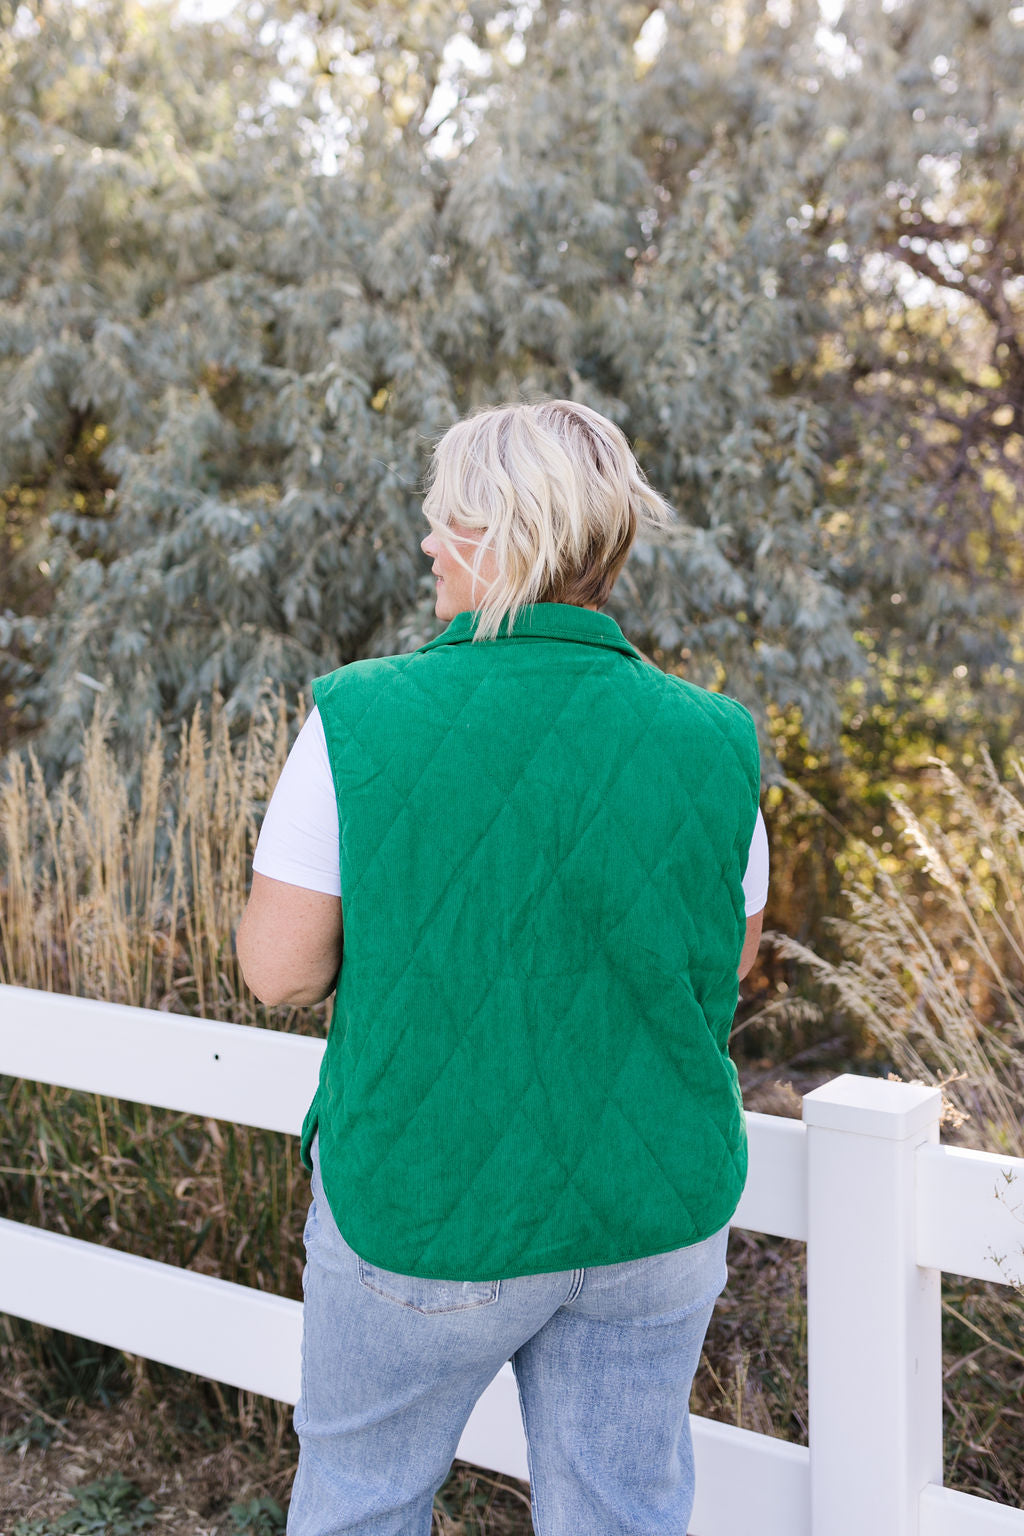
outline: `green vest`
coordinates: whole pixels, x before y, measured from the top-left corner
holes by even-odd
[[[739,703],[667,674],[643,659],[610,616],[573,605],[545,603],[526,608],[493,639],[472,643],[474,613],[462,610],[439,636],[410,653],[356,661],[313,681],[312,694],[323,720],[338,803],[344,954],[318,1089],[304,1122],[300,1155],[308,1168],[316,1128],[325,1194],[342,1236],[368,1264],[419,1277],[483,1280],[619,1263],[694,1244],[731,1220],[746,1178],[746,1138],[740,1091],[727,1043],[738,996],[737,968],[746,929],[742,881],[759,803],[759,751],[753,719]]]

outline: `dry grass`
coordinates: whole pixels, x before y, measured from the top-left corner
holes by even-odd
[[[267,798],[288,753],[287,703],[281,694],[265,697],[243,741],[232,743],[222,699],[215,694],[207,726],[198,705],[172,756],[159,728],[150,730],[133,777],[121,772],[107,743],[111,716],[99,711],[84,735],[82,761],[49,793],[32,749],[7,758],[8,777],[0,790],[0,980],[62,993],[241,1022],[267,1022],[266,1013],[244,986],[230,940],[247,898],[249,861]]]
[[[215,696],[207,730],[198,710],[183,730],[180,750],[167,765],[159,731],[145,744],[134,789],[106,746],[108,718],[98,714],[85,736],[81,764],[49,795],[35,757],[12,757],[0,797],[0,980],[70,994],[245,1023],[324,1033],[328,1008],[267,1010],[244,986],[231,938],[246,901],[249,859],[266,799],[288,752],[285,700],[267,700],[242,741],[232,744],[221,700]],[[0,1137],[0,1194],[9,1216],[290,1296],[300,1296],[302,1230],[309,1190],[292,1138],[44,1085],[7,1080]]]
[[[985,753],[968,781],[937,760],[928,796],[942,808],[940,814],[921,815],[903,799],[893,798],[893,811],[907,852],[884,861],[860,843],[861,878],[849,889],[850,918],[832,923],[845,958],[833,964],[782,934],[769,935],[779,953],[796,962],[835,998],[841,1017],[859,1027],[872,1056],[904,1079],[943,1087],[945,1139],[959,1145],[1024,1157],[1024,760],[1009,759],[1010,782],[1003,783]],[[1014,1287],[943,1277],[946,1480],[952,1486],[1011,1504],[1024,1504],[1024,1298]],[[784,1013],[785,999],[771,1006]]]
[[[779,953],[800,963],[832,991],[841,1010],[866,1032],[867,1040],[887,1052],[898,1073],[910,1080],[943,1085],[961,1145],[1024,1156],[1024,798],[1024,760],[1011,758],[1011,784],[1001,783],[987,753],[974,783],[965,782],[945,764],[934,761],[935,785],[949,808],[945,823],[919,815],[898,796],[891,803],[906,849],[906,858],[883,861],[865,844],[858,845],[869,876],[848,889],[851,918],[828,920],[843,947],[844,959],[835,965],[783,934],[768,935]]]

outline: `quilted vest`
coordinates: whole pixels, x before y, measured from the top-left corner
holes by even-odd
[[[303,1125],[300,1156],[308,1169],[314,1131],[330,1211],[349,1246],[369,1264],[433,1279],[484,1280],[619,1263],[693,1244],[721,1228],[735,1212],[747,1172],[741,1091],[726,1045],[738,997],[737,968],[746,929],[742,881],[760,794],[759,752],[753,719],[739,703],[662,672],[634,649],[611,616],[572,605],[544,602],[525,608],[491,640],[473,642],[476,615],[462,610],[440,635],[410,653],[355,661],[311,683],[324,726],[338,803],[344,951],[319,1086]]]

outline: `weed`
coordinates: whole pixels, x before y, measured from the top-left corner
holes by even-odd
[[[286,1514],[271,1497],[253,1497],[246,1503],[234,1503],[229,1510],[234,1536],[276,1536],[285,1529]]]
[[[14,1525],[13,1536],[128,1536],[149,1526],[156,1512],[153,1502],[143,1496],[137,1486],[118,1472],[110,1476],[77,1489],[73,1493],[74,1507],[59,1517],[37,1521],[19,1521]]]
[[[59,1434],[64,1421],[58,1421],[34,1412],[28,1420],[9,1433],[0,1437],[0,1451],[20,1451],[24,1447],[45,1450],[52,1444]]]

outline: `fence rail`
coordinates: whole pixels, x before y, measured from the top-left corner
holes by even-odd
[[[748,1114],[750,1176],[732,1225],[808,1243],[809,1449],[763,1435],[694,1417],[697,1495],[691,1529],[695,1536],[966,1536],[1024,1536],[1024,1512],[942,1488],[940,1271],[1024,1285],[1024,1160],[940,1146],[938,1090],[846,1075],[804,1097],[803,1121]],[[315,1089],[324,1043],[310,1038],[0,985],[0,1073],[295,1135]],[[280,1400],[297,1401],[302,1303],[0,1218],[0,1310]],[[526,1446],[511,1363],[506,1363],[478,1402],[458,1446],[459,1458],[528,1481]]]

